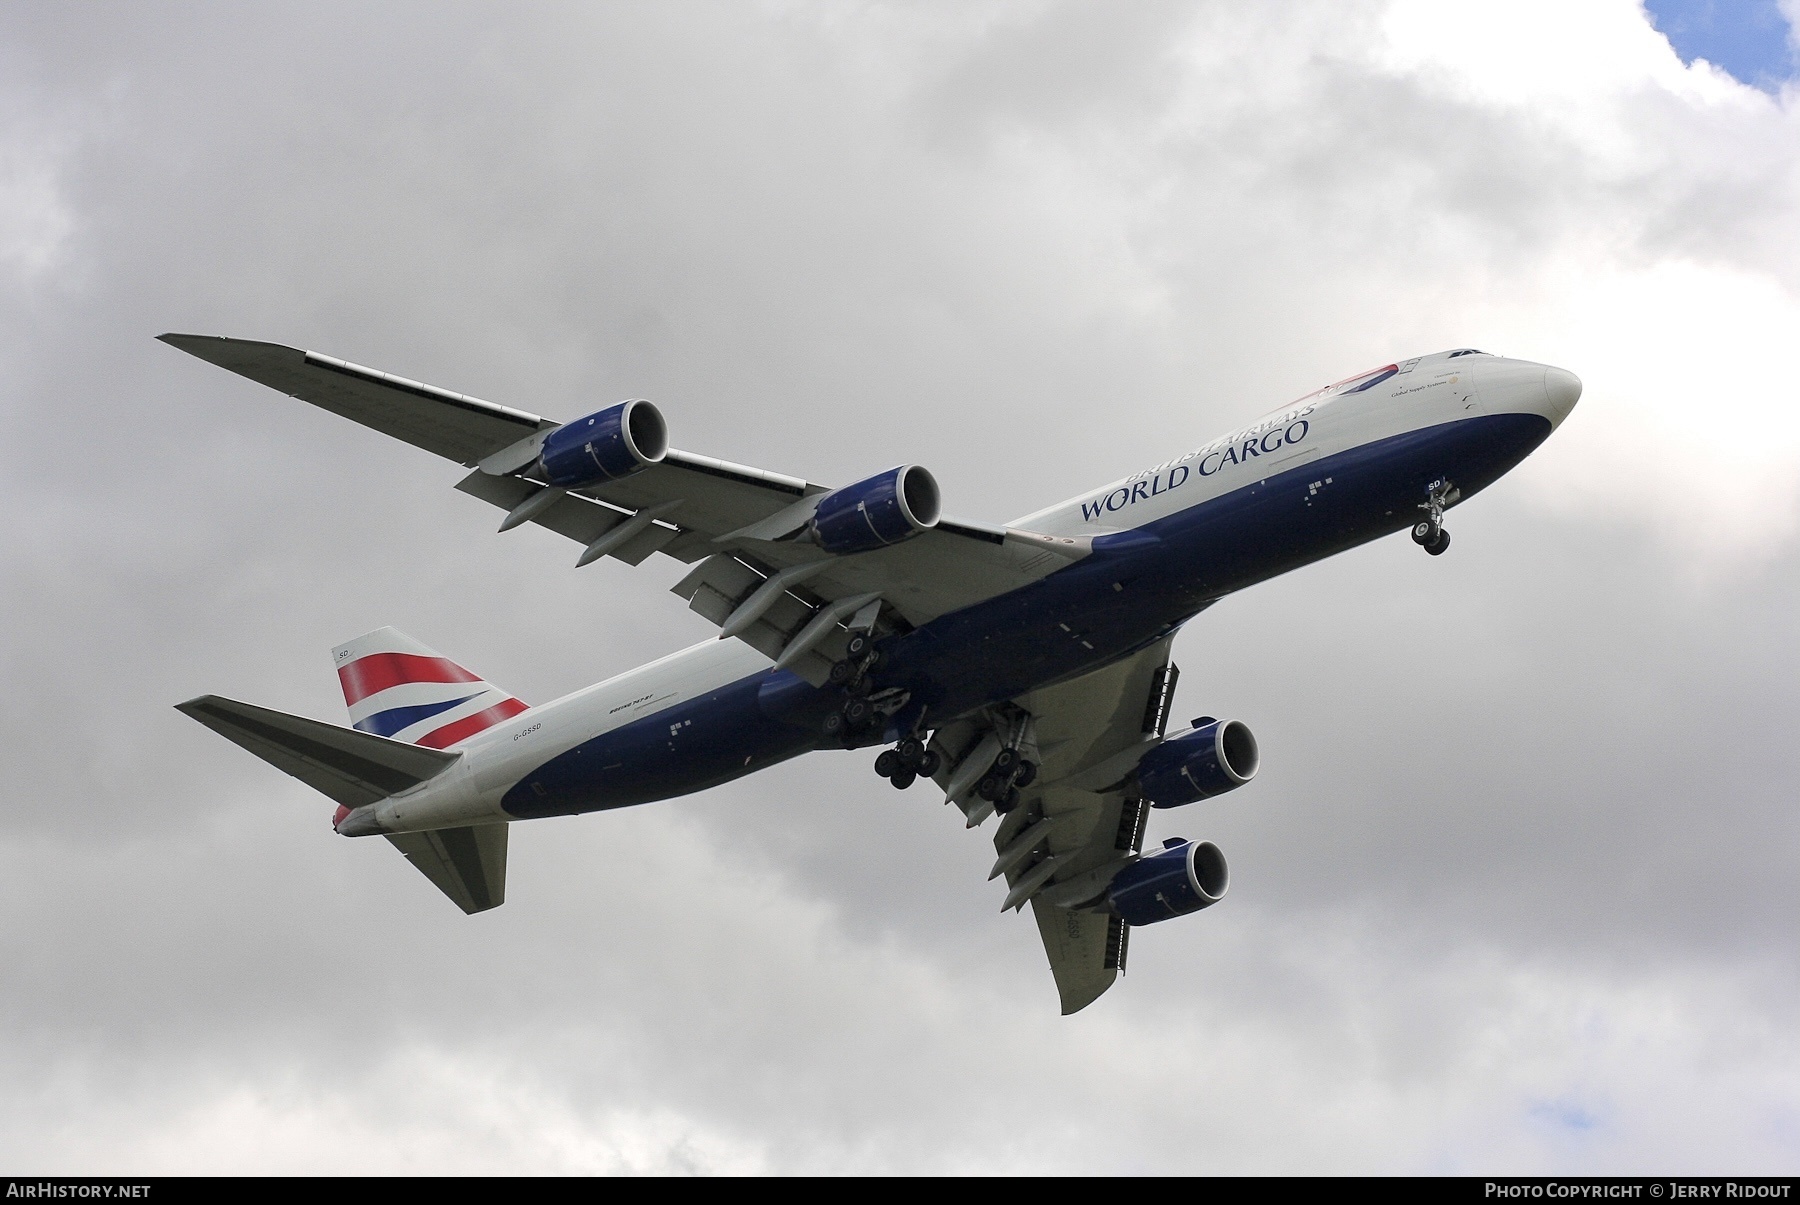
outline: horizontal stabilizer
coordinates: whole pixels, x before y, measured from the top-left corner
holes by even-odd
[[[211,336],[172,333],[159,336],[161,341],[228,370],[436,454],[469,465],[555,424],[538,416],[315,353],[271,343]]]
[[[391,835],[387,838],[416,867],[467,914],[495,908],[504,902],[509,825],[497,823]]]
[[[436,776],[456,761],[460,754],[419,747],[382,737],[207,694],[176,706],[180,711],[346,807],[355,808],[382,800]]]

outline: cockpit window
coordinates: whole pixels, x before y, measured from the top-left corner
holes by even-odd
[[[1451,352],[1448,358],[1454,358],[1474,354],[1488,354],[1475,349],[1460,349]]]

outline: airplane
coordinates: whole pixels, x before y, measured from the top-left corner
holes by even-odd
[[[1212,907],[1229,889],[1228,863],[1213,842],[1177,838],[1143,849],[1148,810],[1182,807],[1238,789],[1256,778],[1261,750],[1245,722],[1205,716],[1169,731],[1178,672],[1170,650],[1181,627],[1225,595],[1400,530],[1435,557],[1450,545],[1444,515],[1519,464],[1569,415],[1582,390],[1570,371],[1465,348],[1407,359],[1337,382],[1154,467],[1002,525],[945,517],[932,473],[908,463],[838,488],[670,448],[665,418],[649,400],[627,400],[567,424],[293,347],[213,336],[163,334],[173,347],[467,467],[456,489],[504,510],[502,533],[535,523],[581,544],[577,567],[608,557],[636,566],[657,552],[690,567],[672,591],[718,629],[717,637],[553,701],[532,706],[404,634],[384,627],[333,650],[352,725],[348,728],[206,694],[178,709],[338,803],[332,825],[344,837],[382,835],[468,914],[503,903],[510,823],[625,807],[701,792],[815,750],[881,748],[872,768],[897,789],[930,778],[972,829],[997,816],[991,879],[1004,878],[1003,911],[1031,905],[1065,1015],[1087,1007],[1125,971],[1130,930]]]

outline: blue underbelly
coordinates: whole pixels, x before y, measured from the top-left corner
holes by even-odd
[[[816,690],[791,673],[771,668],[597,736],[545,763],[512,787],[501,800],[510,815],[527,818],[605,810],[679,796],[715,786],[808,751],[817,745],[820,720],[833,703],[828,692]]]
[[[1221,596],[1412,525],[1430,482],[1447,475],[1470,497],[1519,462],[1551,433],[1548,421],[1528,414],[1468,419],[1391,438],[1290,469],[1137,529],[1097,539],[1094,554],[1027,587],[952,614],[884,642],[876,686],[907,689],[912,700],[894,721],[907,728],[924,710],[928,726],[1105,665],[1164,636]],[[742,776],[820,746],[822,721],[842,699],[835,688],[814,688],[790,673],[770,669],[603,734],[549,761],[515,785],[502,800],[507,813],[523,818],[615,808],[692,793]],[[892,736],[873,729],[859,743],[878,743]]]
[[[1467,497],[1484,488],[1528,455],[1552,430],[1539,416],[1515,414],[1468,419],[1397,436],[1287,470],[1137,529],[1096,539],[1094,554],[1028,587],[941,618],[894,643],[883,680],[905,684],[928,713],[942,720],[1086,672],[1157,640],[1220,597],[1412,525],[1431,482],[1449,475]]]

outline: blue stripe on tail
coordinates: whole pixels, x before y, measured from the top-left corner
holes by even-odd
[[[484,691],[447,701],[390,709],[372,714],[352,725],[358,730],[386,737],[390,737],[410,726],[432,716],[448,710],[477,697]]]

